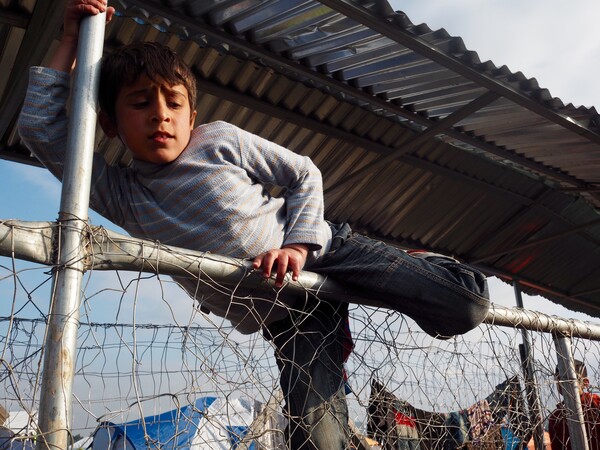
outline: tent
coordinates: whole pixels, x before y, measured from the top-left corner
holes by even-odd
[[[214,397],[202,397],[194,403],[158,415],[148,416],[132,421],[120,424],[109,422],[103,422],[95,430],[90,448],[94,450],[138,450],[155,448],[165,450],[201,449],[218,450],[236,449],[247,434],[256,416],[256,407],[254,403],[243,399],[222,399]],[[257,449],[255,442],[248,442],[244,449]]]
[[[33,431],[32,433],[33,424],[37,419],[37,413],[33,412],[31,415],[25,411],[12,411],[8,412],[1,407],[0,414],[0,450],[32,450],[36,447],[32,439]]]
[[[26,436],[20,436],[16,434],[10,429],[0,425],[0,450],[34,450],[35,448],[34,442]]]

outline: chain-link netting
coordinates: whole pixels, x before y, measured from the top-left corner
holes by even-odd
[[[283,448],[285,419],[282,413],[285,403],[279,388],[279,374],[271,343],[259,332],[247,335],[239,333],[227,321],[201,311],[196,303],[168,277],[140,273],[91,271],[85,275],[75,365],[72,438],[78,448],[88,446],[98,425],[105,424],[95,435],[96,446],[119,442],[136,447],[168,448],[185,447],[190,441],[202,448]],[[554,375],[558,359],[551,334],[528,331],[533,363],[533,379],[525,377],[522,368],[523,331],[484,324],[463,336],[445,340],[433,339],[400,313],[352,304],[349,313],[354,349],[346,363],[348,406],[354,445],[370,448],[450,449],[468,445],[472,448],[515,448],[530,439],[538,423],[547,428],[548,418],[560,400]],[[0,258],[0,295],[4,312],[0,316],[1,382],[0,411],[4,426],[21,439],[36,435],[45,337],[52,283],[52,271],[47,267],[8,258]],[[598,362],[600,347],[594,340],[573,339],[574,357],[587,363],[590,393],[600,378]],[[527,388],[533,387],[540,405],[526,401]]]

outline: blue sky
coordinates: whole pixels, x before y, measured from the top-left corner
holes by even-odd
[[[490,60],[497,66],[505,65],[513,72],[521,72],[529,78],[536,78],[540,86],[549,89],[552,95],[577,106],[600,107],[600,85],[597,81],[597,75],[600,71],[600,36],[597,31],[600,3],[595,0],[577,0],[568,2],[563,0],[495,0],[390,0],[393,10],[405,12],[413,24],[425,23],[433,30],[444,28],[450,35],[462,37],[467,49],[477,52],[482,62]]]
[[[451,35],[462,37],[468,49],[478,52],[482,61],[491,60],[498,66],[507,65],[512,72],[522,71],[527,77],[537,78],[540,85],[565,102],[592,107],[600,104],[600,84],[596,79],[600,69],[600,43],[595,22],[600,13],[600,5],[590,0],[580,0],[569,3],[557,0],[529,0],[525,2],[510,0],[491,2],[472,0],[395,0],[390,2],[395,9],[404,11],[414,24],[427,23],[432,29],[445,28]],[[25,220],[55,220],[60,203],[60,185],[46,170],[0,160],[0,190],[3,194],[0,204],[0,219],[15,218]],[[561,316],[589,320],[589,316],[571,312],[540,297],[526,297],[525,304],[527,308]],[[511,307],[515,304],[512,286],[491,279],[492,301]],[[93,224],[115,228],[96,214],[90,213]]]

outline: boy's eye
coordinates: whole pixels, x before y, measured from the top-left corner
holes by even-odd
[[[133,102],[131,105],[135,108],[141,108],[145,107],[150,103],[147,101],[136,101],[138,102]]]

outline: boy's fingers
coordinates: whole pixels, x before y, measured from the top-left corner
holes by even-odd
[[[292,255],[288,257],[286,270],[292,273],[292,279],[297,279],[298,272],[298,262],[294,255]]]
[[[292,271],[292,280],[297,281],[305,259],[299,251],[295,250],[290,253],[290,249],[277,249],[266,252],[255,257],[252,264],[254,269],[262,268],[263,276],[267,278],[270,277],[274,266],[276,263],[275,286],[282,287],[287,271]]]
[[[277,272],[276,279],[275,283],[276,287],[282,287],[284,279],[288,269],[288,259],[285,253],[281,253],[277,261]]]
[[[263,269],[263,273],[267,273],[266,272],[264,265],[265,265],[266,254],[261,254],[256,257],[253,261],[253,267],[254,269],[258,269],[262,268]]]
[[[300,268],[299,264],[296,263],[291,265],[292,275],[292,279],[295,281],[297,281],[300,273]]]
[[[76,10],[81,14],[90,14],[95,15],[108,10],[111,9],[114,11],[114,8],[108,8],[105,1],[95,0],[80,0],[73,3],[72,8]]]
[[[106,21],[107,23],[111,21],[113,17],[115,12],[115,8],[113,7],[109,7],[106,11],[107,15],[106,17]]]
[[[260,259],[259,267],[262,267],[264,277],[270,277],[272,268],[277,258],[273,256],[272,252],[267,252],[263,254],[262,254],[260,258]]]

